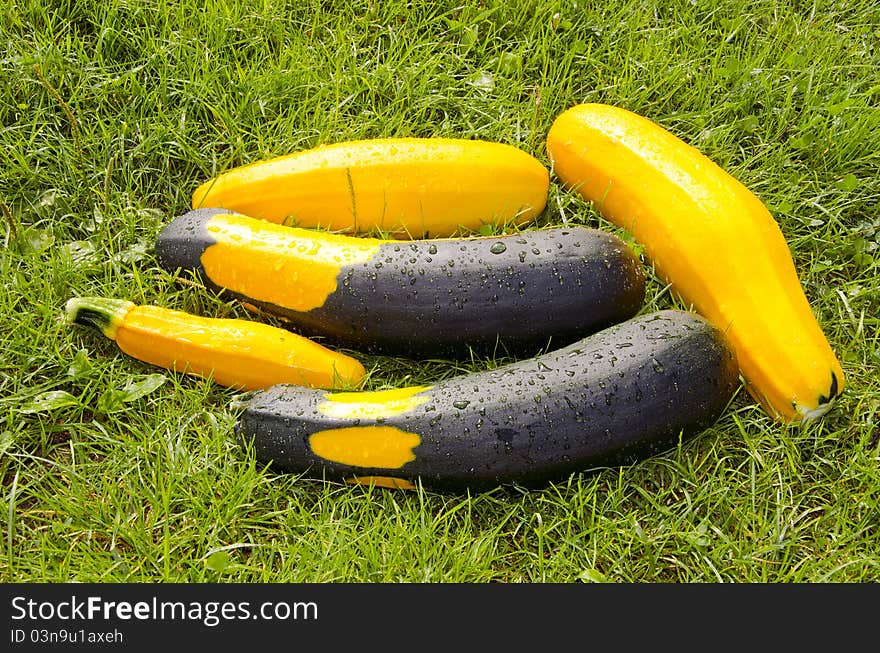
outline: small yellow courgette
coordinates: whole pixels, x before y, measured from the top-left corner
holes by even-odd
[[[449,237],[464,229],[476,231],[484,224],[524,224],[530,222],[545,209],[549,187],[549,170],[533,156],[512,145],[486,141],[449,138],[383,138],[329,144],[233,168],[201,184],[192,195],[192,208],[223,208],[272,222],[351,233],[363,233],[378,229],[395,238]]]
[[[600,104],[581,104],[559,114],[548,132],[546,146],[556,175],[570,189],[578,192],[610,221],[631,233],[643,246],[656,271],[683,300],[724,331],[735,348],[740,369],[752,396],[774,417],[784,422],[821,417],[845,387],[844,373],[807,300],[782,231],[766,207],[748,188],[695,148],[647,118],[621,108]]]
[[[365,369],[359,361],[284,329],[248,320],[201,317],[184,312],[151,305],[138,305],[126,300],[96,297],[71,298],[66,305],[66,315],[69,322],[91,327],[115,341],[123,352],[139,360],[167,369],[212,379],[220,385],[242,390],[264,389],[281,383],[328,389],[356,386],[365,375]]]

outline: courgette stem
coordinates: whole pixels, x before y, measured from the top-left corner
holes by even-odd
[[[66,304],[65,310],[67,321],[92,328],[102,333],[109,338],[115,340],[117,331],[128,312],[136,306],[132,301],[112,298],[92,297],[71,298]]]

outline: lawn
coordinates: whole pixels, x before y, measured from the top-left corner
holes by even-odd
[[[880,580],[880,248],[880,5],[866,0],[799,2],[721,0],[708,9],[691,1],[593,3],[552,1],[455,3],[177,0],[10,0],[0,12],[0,203],[3,337],[0,358],[0,477],[2,481],[0,580],[7,582],[771,582],[875,582]],[[220,170],[325,143],[385,136],[445,136],[492,140],[517,145],[550,166],[543,140],[556,114],[579,102],[606,102],[644,114],[700,149],[754,191],[770,209],[787,238],[807,298],[846,371],[848,387],[833,411],[815,423],[786,426],[771,420],[743,390],[715,425],[677,448],[620,468],[592,469],[539,489],[501,488],[471,495],[329,483],[265,471],[232,436],[234,391],[205,380],[170,373],[127,357],[108,339],[64,322],[64,303],[74,295],[106,295],[216,316],[254,317],[241,307],[159,269],[151,247],[162,226],[188,209],[192,190]],[[371,390],[431,381],[508,362],[502,357],[461,362],[368,356],[350,350],[367,366]],[[582,224],[621,233],[552,177],[549,202],[537,225]],[[644,312],[676,304],[646,263],[649,280]]]

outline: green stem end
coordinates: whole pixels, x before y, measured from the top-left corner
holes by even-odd
[[[133,302],[119,299],[95,297],[76,297],[67,301],[65,308],[66,318],[68,322],[90,327],[102,333],[109,338],[115,340],[117,330],[124,319],[129,310],[135,306]]]

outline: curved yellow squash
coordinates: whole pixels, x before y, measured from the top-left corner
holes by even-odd
[[[549,187],[549,170],[533,156],[513,146],[495,142],[444,138],[388,138],[335,143],[230,169],[197,187],[192,198],[192,208],[223,208],[272,222],[351,233],[362,233],[377,229],[397,238],[448,237],[464,229],[476,231],[484,224],[524,224],[532,221],[545,209]]]
[[[774,418],[788,422],[821,417],[844,388],[844,373],[808,303],[783,234],[768,210],[752,192],[702,153],[653,122],[630,111],[603,104],[581,104],[559,114],[547,134],[546,147],[555,173],[568,189],[575,190],[611,222],[631,233],[643,246],[657,273],[684,301],[728,334],[750,393]]]
[[[69,321],[96,329],[115,342],[123,352],[137,359],[163,368],[197,376],[211,378],[220,385],[242,390],[264,389],[277,384],[289,384],[328,389],[359,385],[366,373],[363,365],[354,358],[329,349],[304,337],[281,328],[247,320],[203,317],[158,306],[138,305],[126,300],[97,297],[77,297],[67,301],[66,314]]]

